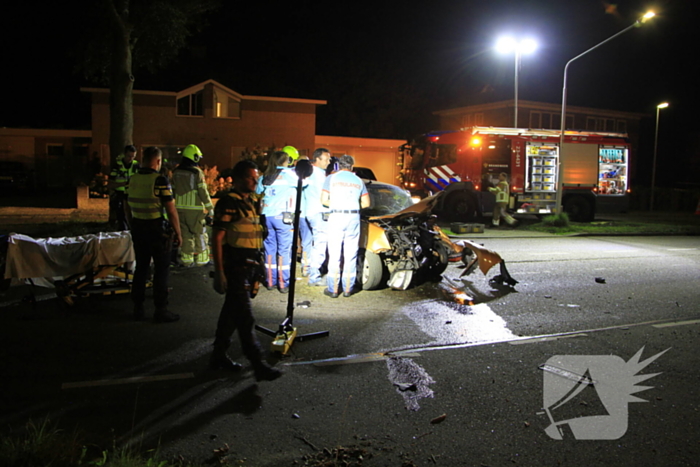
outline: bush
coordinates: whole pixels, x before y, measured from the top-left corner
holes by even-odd
[[[561,213],[547,216],[543,218],[542,223],[543,225],[551,227],[570,227],[570,221],[567,213],[563,212]]]

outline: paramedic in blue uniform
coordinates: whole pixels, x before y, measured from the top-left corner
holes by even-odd
[[[330,161],[330,150],[323,148],[317,148],[313,154],[312,161],[313,173],[306,179],[308,184],[303,190],[303,202],[304,215],[300,220],[300,233],[302,241],[302,249],[303,253],[302,268],[307,267],[308,285],[322,285],[320,271],[326,257],[327,239],[327,217],[328,209],[321,204],[321,194],[326,177],[326,170]]]
[[[344,297],[349,297],[355,290],[357,253],[359,245],[360,229],[360,209],[370,207],[369,195],[365,186],[361,179],[352,172],[354,160],[350,155],[343,155],[338,160],[339,171],[326,177],[321,196],[322,204],[330,209],[328,224],[328,260],[327,288],[324,294],[335,299],[339,296],[341,282]],[[343,265],[342,276],[340,270],[341,260]]]
[[[269,291],[277,287],[281,293],[287,293],[289,287],[290,269],[292,254],[291,249],[293,234],[290,214],[294,212],[296,200],[296,190],[298,178],[293,169],[288,168],[290,156],[285,152],[277,151],[271,155],[264,176],[259,178],[256,190],[257,194],[263,194],[262,201],[262,212],[268,232],[264,242],[266,285]]]

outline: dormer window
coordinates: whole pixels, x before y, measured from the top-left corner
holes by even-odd
[[[218,118],[240,118],[241,114],[241,110],[240,99],[233,96],[216,86],[215,85],[213,95],[214,103],[213,107],[214,111],[214,116]]]
[[[194,93],[185,95],[177,99],[177,116],[203,116],[203,89]]]

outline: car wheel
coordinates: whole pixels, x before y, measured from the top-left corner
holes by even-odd
[[[429,279],[433,279],[438,277],[444,272],[447,267],[449,262],[449,258],[447,249],[445,245],[440,242],[435,242],[434,245],[435,252],[438,252],[438,257],[434,258],[428,271],[427,271]]]
[[[370,251],[365,250],[364,254],[360,256],[362,259],[362,264],[360,270],[361,275],[360,280],[363,290],[373,290],[381,287],[383,278],[385,277],[385,268],[380,256]]]

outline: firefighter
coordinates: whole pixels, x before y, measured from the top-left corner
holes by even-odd
[[[329,149],[319,148],[313,152],[313,171],[308,180],[308,186],[303,189],[304,215],[300,220],[300,234],[302,241],[302,275],[308,275],[308,284],[312,286],[322,285],[320,271],[326,257],[327,239],[327,227],[328,209],[321,204],[321,194],[326,177],[326,169],[329,164],[331,155]]]
[[[322,204],[330,209],[328,224],[328,263],[327,286],[323,293],[332,298],[339,297],[341,281],[344,297],[349,297],[355,292],[356,266],[360,232],[360,209],[370,207],[369,195],[363,181],[352,172],[354,161],[353,156],[343,155],[338,160],[339,171],[326,177],[321,195]],[[340,269],[341,261],[343,265],[342,276]]]
[[[173,198],[170,184],[167,178],[159,173],[162,162],[162,151],[154,146],[144,149],[143,158],[144,167],[131,177],[127,186],[127,203],[130,216],[132,238],[134,247],[136,264],[131,293],[134,304],[134,319],[141,321],[144,317],[144,306],[146,282],[152,258],[154,264],[153,287],[153,295],[156,309],[154,317],[157,322],[175,322],[180,316],[167,310],[168,300],[168,281],[170,254],[173,246],[179,246],[182,240],[178,215]]]
[[[218,321],[213,352],[210,359],[210,367],[214,369],[224,369],[232,371],[240,371],[242,366],[229,358],[226,352],[231,343],[232,336],[237,328],[244,356],[252,363],[256,380],[273,380],[283,375],[281,371],[266,364],[263,358],[263,354],[255,334],[251,298],[255,289],[255,282],[259,279],[256,270],[259,264],[263,239],[263,228],[260,223],[259,210],[259,203],[254,201],[252,195],[256,190],[258,176],[257,165],[248,159],[237,163],[233,170],[233,189],[217,203],[214,218],[213,249],[214,267],[214,288],[217,292],[226,296]]]
[[[289,153],[281,151],[275,151],[270,157],[265,175],[259,179],[256,190],[257,194],[263,194],[262,203],[262,214],[265,218],[267,233],[264,243],[266,280],[266,286],[269,291],[277,287],[281,293],[288,293],[292,254],[291,249],[293,237],[292,224],[296,198],[296,190],[298,179],[294,171],[288,167],[290,160]]]
[[[112,168],[108,180],[108,187],[112,189],[109,205],[110,209],[110,218],[114,224],[115,228],[120,231],[129,229],[126,218],[125,193],[126,187],[131,176],[138,172],[140,167],[138,161],[135,160],[136,150],[135,146],[131,145],[127,145],[124,149],[124,153],[118,156],[116,164]]]
[[[496,195],[496,200],[493,210],[493,214],[492,223],[493,227],[499,227],[500,219],[503,218],[510,227],[517,227],[518,221],[508,214],[507,211],[508,199],[510,194],[508,180],[507,182],[508,175],[504,172],[499,174],[497,186],[489,188],[489,191]]]
[[[198,165],[203,156],[201,150],[195,144],[190,144],[183,149],[181,162],[173,172],[173,185],[176,203],[183,239],[179,263],[185,266],[204,265],[209,262],[209,255],[208,238],[205,232],[205,220],[207,215],[213,213],[213,204],[205,180],[203,172]]]

